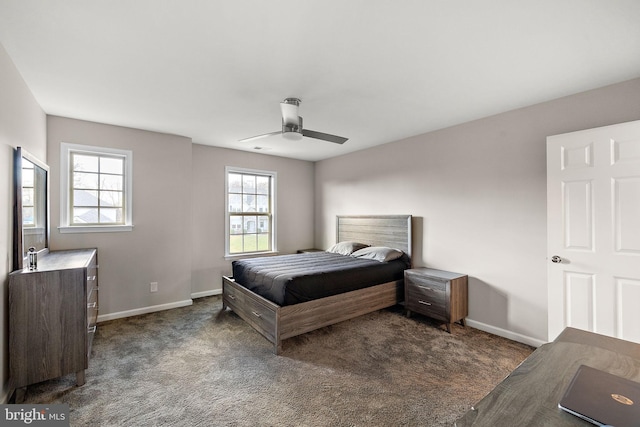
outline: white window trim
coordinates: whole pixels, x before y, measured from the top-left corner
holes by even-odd
[[[60,217],[60,225],[58,229],[60,233],[79,233],[102,232],[125,232],[133,230],[132,213],[132,176],[133,152],[129,150],[65,143],[61,143],[60,160],[61,173],[60,174],[60,190],[61,194]],[[116,155],[125,157],[125,201],[126,205],[125,214],[125,224],[119,225],[92,225],[88,226],[76,225],[70,225],[70,215],[69,198],[70,188],[69,159],[71,151],[78,152],[83,152],[94,154]]]
[[[225,229],[225,260],[244,258],[263,255],[272,255],[278,253],[277,249],[276,216],[276,204],[277,173],[274,171],[269,171],[227,166],[225,168],[225,184],[224,195],[225,199],[224,203]],[[268,175],[272,177],[272,186],[271,190],[272,204],[272,218],[273,218],[271,231],[272,247],[272,251],[250,252],[246,252],[238,254],[229,254],[229,248],[230,244],[229,240],[230,232],[229,227],[228,196],[229,185],[228,180],[229,173],[235,173],[258,174]]]

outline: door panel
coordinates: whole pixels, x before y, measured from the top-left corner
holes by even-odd
[[[595,289],[594,276],[590,274],[566,271],[564,275],[565,313],[565,322],[577,328],[589,330],[593,330],[594,318],[594,297]]]
[[[564,247],[576,250],[582,250],[593,251],[593,234],[594,230],[593,219],[593,198],[591,181],[585,181],[562,182],[562,201],[564,213]]]
[[[618,314],[618,323],[620,326],[620,337],[631,341],[640,342],[640,329],[626,326],[627,325],[640,325],[640,310],[638,306],[640,301],[640,280],[636,280],[620,278],[616,278],[617,294],[618,300],[617,300],[619,309]]]
[[[567,325],[633,341],[640,342],[640,121],[549,137],[547,141],[548,243],[548,308],[549,340],[553,340]]]

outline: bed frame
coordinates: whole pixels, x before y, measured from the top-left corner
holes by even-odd
[[[275,355],[282,353],[282,340],[295,336],[371,312],[395,305],[404,299],[403,280],[393,281],[362,289],[307,302],[284,306],[278,305],[258,295],[237,283],[230,277],[223,276],[223,311],[228,307],[271,342],[274,346]],[[369,216],[338,216],[336,226],[336,241],[356,241],[374,246],[387,246],[401,249],[411,258],[411,215]]]

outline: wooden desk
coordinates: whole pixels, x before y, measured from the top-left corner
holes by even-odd
[[[554,342],[546,344],[540,347],[494,389],[460,419],[456,422],[455,427],[477,426],[589,426],[593,425],[559,409],[557,405],[578,368],[581,363],[616,375],[640,382],[640,345],[626,341],[572,328],[566,328]]]

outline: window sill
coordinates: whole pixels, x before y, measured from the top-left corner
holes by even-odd
[[[111,225],[109,226],[64,226],[58,227],[59,232],[63,234],[70,233],[85,233],[108,232],[129,232],[133,230],[133,225]]]
[[[225,260],[231,260],[247,258],[254,258],[264,256],[272,256],[277,255],[280,253],[277,251],[270,251],[266,252],[254,252],[250,253],[232,254],[233,255],[227,254],[225,256]]]

